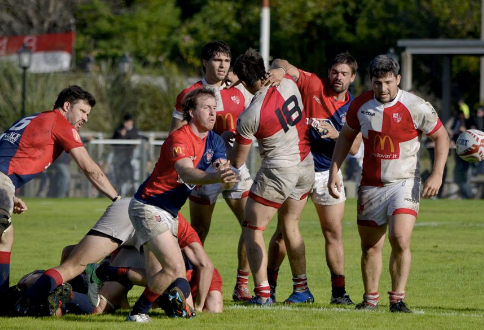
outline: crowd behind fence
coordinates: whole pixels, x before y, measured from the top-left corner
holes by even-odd
[[[168,132],[139,132],[142,138],[134,140],[112,139],[106,139],[102,133],[83,132],[81,136],[90,155],[98,164],[111,181],[118,192],[124,197],[131,197],[142,182],[146,179],[151,172],[159,156],[161,146],[168,135]],[[17,192],[18,196],[29,197],[50,197],[54,198],[71,197],[100,197],[99,192],[92,186],[83,173],[67,154],[62,154],[46,171],[28,183]],[[360,167],[353,161],[347,160],[343,167],[345,182],[346,193],[348,197],[356,197]],[[450,151],[447,164],[448,172],[443,188],[442,198],[459,198],[458,189],[453,179],[452,170],[454,165],[453,156],[454,149]],[[484,171],[475,171],[471,178],[471,185],[474,198],[484,198]],[[253,142],[247,164],[252,175],[256,174],[260,164],[260,159],[257,141]],[[421,172],[424,179],[431,169],[427,148],[422,148],[421,167]],[[480,164],[482,169],[484,164]]]

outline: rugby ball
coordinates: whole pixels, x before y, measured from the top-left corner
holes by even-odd
[[[478,162],[484,160],[484,132],[474,129],[470,129],[460,134],[456,142],[456,151],[458,156],[464,160],[471,163]]]

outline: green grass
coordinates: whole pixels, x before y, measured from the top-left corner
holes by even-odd
[[[124,320],[128,311],[119,311],[113,315],[75,316],[69,315],[59,318],[0,318],[0,329],[104,329],[164,329],[168,328],[179,329],[484,329],[484,260],[482,251],[484,238],[483,201],[426,200],[422,202],[420,215],[412,238],[413,263],[407,289],[407,304],[417,313],[410,315],[395,315],[388,312],[388,297],[386,293],[390,288],[390,278],[388,273],[389,245],[386,241],[384,252],[384,269],[380,284],[381,304],[379,312],[368,312],[356,311],[351,308],[337,308],[329,305],[330,292],[330,277],[324,258],[324,243],[314,205],[306,205],[301,222],[301,229],[306,245],[309,284],[316,300],[316,304],[295,307],[279,304],[270,309],[248,308],[230,301],[235,278],[237,261],[236,246],[240,229],[225,203],[221,200],[217,205],[210,233],[206,242],[206,249],[224,279],[223,289],[225,312],[217,315],[201,314],[194,320],[174,320],[166,318],[162,312],[152,311],[153,325],[126,324]],[[11,283],[15,283],[26,273],[34,269],[44,269],[58,265],[63,246],[78,242],[100,216],[108,204],[107,199],[71,199],[67,200],[27,199],[29,210],[26,214],[14,217],[16,240],[12,254]],[[344,237],[346,257],[347,289],[354,301],[360,301],[363,291],[360,269],[360,256],[359,239],[355,222],[356,200],[348,200],[344,223]],[[281,301],[289,295],[292,289],[290,269],[286,259],[280,271],[277,300]],[[134,302],[143,289],[135,288],[130,294],[130,303]],[[268,241],[275,226],[274,219],[264,235]],[[188,208],[181,211],[188,218]]]

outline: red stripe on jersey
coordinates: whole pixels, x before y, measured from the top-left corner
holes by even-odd
[[[247,139],[243,137],[237,132],[235,136],[235,141],[240,144],[244,145],[248,145],[252,143],[252,141],[251,139]]]
[[[257,131],[254,135],[257,139],[263,139],[274,135],[283,129],[279,120],[276,114],[277,110],[281,111],[280,106],[286,101],[275,87],[270,87],[267,92],[260,110],[260,122],[259,127]]]
[[[431,132],[426,135],[429,136],[433,134],[443,125],[440,119],[439,119],[435,127]]]

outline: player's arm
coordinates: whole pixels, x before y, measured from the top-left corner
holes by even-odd
[[[194,307],[196,311],[202,311],[209,291],[213,275],[214,267],[212,262],[204,250],[201,244],[197,243],[191,243],[183,249],[183,251],[192,264],[196,269],[196,273],[197,277],[196,280],[198,284],[198,292],[194,303]]]
[[[224,184],[229,183],[234,183],[238,182],[237,178],[234,172],[229,168],[229,161],[219,167],[215,172],[211,173],[206,172],[196,168],[194,168],[193,163],[191,159],[186,157],[178,160],[174,165],[175,169],[182,180],[186,183],[200,185],[216,183],[220,183]]]
[[[355,139],[350,149],[349,154],[353,156],[357,154],[359,150],[361,142],[362,142],[362,135],[360,132]]]
[[[338,198],[341,190],[340,184],[341,184],[339,177],[338,172],[350,149],[359,132],[351,129],[346,124],[342,130],[337,140],[335,148],[333,154],[329,172],[328,188],[330,193],[333,197]]]
[[[428,137],[434,141],[435,145],[434,151],[435,153],[435,158],[432,172],[428,179],[425,182],[421,194],[423,198],[429,198],[437,195],[438,192],[442,183],[442,179],[445,165],[447,160],[449,149],[449,137],[447,132],[444,126],[441,126],[438,130]]]
[[[243,165],[245,164],[247,158],[250,151],[251,145],[252,144],[242,144],[235,141],[231,154],[231,160],[232,166],[233,166],[238,169]]]
[[[97,164],[92,160],[85,147],[76,147],[69,151],[70,156],[73,158],[79,167],[84,173],[88,179],[96,188],[96,189],[109,198],[114,201],[119,197],[116,191],[108,179]]]
[[[272,63],[271,68],[268,73],[267,77],[264,81],[264,86],[271,85],[277,86],[282,80],[286,74],[290,75],[297,81],[299,78],[299,72],[298,68],[290,64],[287,60],[281,59],[275,59]]]

